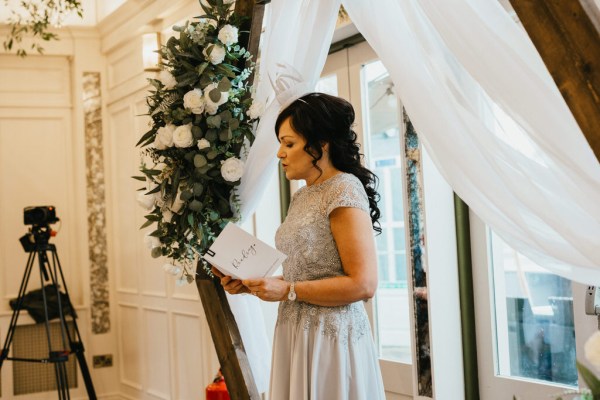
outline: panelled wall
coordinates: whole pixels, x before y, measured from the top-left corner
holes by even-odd
[[[123,397],[133,399],[204,399],[204,387],[212,381],[218,369],[218,362],[197,290],[195,285],[175,286],[175,277],[166,274],[162,267],[167,260],[152,258],[143,241],[144,233],[154,229],[140,230],[145,212],[137,203],[136,190],[144,184],[130,177],[139,174],[141,149],[135,147],[136,142],[149,128],[149,117],[144,115],[147,111],[145,100],[149,89],[147,78],[154,77],[156,73],[143,71],[141,33],[154,31],[161,32],[163,44],[174,32],[171,27],[202,13],[196,0],[175,2],[156,1],[140,8],[127,3],[99,26],[102,38],[102,50],[107,62],[106,126],[107,130],[107,180],[110,225],[109,230],[110,264],[114,273],[119,391]],[[244,226],[266,241],[272,242],[275,230],[280,221],[278,183],[275,176],[272,184],[266,189],[269,193],[256,216]],[[268,331],[272,329],[273,321],[268,320]],[[272,313],[272,307],[265,306]]]
[[[84,72],[103,73],[104,63],[99,51],[100,44],[97,30],[88,28],[73,28],[62,33],[63,40],[46,46],[45,56],[30,54],[26,59],[0,52],[0,340],[4,341],[12,312],[8,304],[9,300],[16,297],[24,274],[27,256],[17,239],[29,229],[23,223],[23,208],[27,206],[54,205],[61,222],[53,227],[59,234],[50,241],[56,245],[68,289],[79,316],[78,322],[96,391],[103,398],[115,398],[115,368],[93,369],[91,356],[101,354],[114,354],[116,346],[115,337],[112,332],[96,335],[92,333],[90,318],[89,239],[87,219],[88,212],[86,186],[85,128],[82,101]],[[6,361],[3,366],[1,376],[1,399],[43,399],[57,394],[48,392],[13,396],[13,368],[16,363]],[[35,263],[27,291],[39,288],[41,284],[40,269]],[[87,398],[80,376],[78,388],[72,391],[73,398]],[[18,319],[19,325],[34,323],[25,312]]]

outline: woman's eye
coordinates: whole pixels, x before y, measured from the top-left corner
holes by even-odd
[[[286,144],[286,147],[289,148],[293,147],[293,144]]]

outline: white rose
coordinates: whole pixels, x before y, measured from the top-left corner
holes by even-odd
[[[155,147],[160,150],[164,150],[164,148],[169,147],[173,147],[173,134],[175,127],[173,124],[167,124],[167,125],[158,129],[155,140]],[[163,148],[158,148],[160,144]]]
[[[194,141],[191,129],[191,122],[190,124],[179,126],[174,130],[173,135],[173,142],[176,147],[183,148],[191,147]]]
[[[161,242],[160,241],[157,237],[153,236],[150,236],[149,233],[146,233],[144,240],[145,245],[150,249],[152,249],[156,247],[160,247],[161,246]]]
[[[218,38],[221,42],[227,46],[230,46],[238,41],[238,28],[228,24],[224,26],[220,29],[218,34]]]
[[[584,350],[585,358],[592,364],[597,368],[600,369],[600,331],[596,331],[592,336],[590,336],[587,340],[584,346]]]
[[[159,73],[158,78],[158,80],[163,84],[165,89],[169,90],[174,88],[177,84],[177,82],[175,78],[169,71],[163,70]]]
[[[249,117],[250,119],[254,119],[258,118],[263,114],[264,110],[264,104],[261,102],[257,101],[253,101],[253,102],[250,107],[247,111],[246,113]]]
[[[172,264],[168,263],[167,263],[163,265],[163,270],[168,273],[172,275],[177,275],[181,272],[181,268]]]
[[[199,150],[203,150],[203,149],[211,147],[210,146],[210,142],[206,139],[203,138],[199,140],[197,146]]]
[[[214,115],[217,113],[218,107],[215,103],[209,104],[207,102],[205,109],[206,112],[210,115]]]
[[[203,54],[213,65],[217,65],[221,63],[224,60],[226,52],[224,47],[219,45],[211,45],[203,50]],[[210,52],[210,56],[208,53],[208,49],[212,49]]]
[[[155,205],[155,197],[152,195],[147,195],[144,193],[139,192],[137,196],[137,200],[140,205],[145,209],[149,211],[153,209]]]
[[[239,159],[235,157],[231,157],[226,160],[222,162],[221,169],[221,174],[225,180],[232,182],[236,182],[242,177],[244,169],[244,163]]]
[[[156,136],[154,141],[153,146],[158,150],[165,150],[167,147],[159,140],[158,136]]]
[[[204,110],[205,102],[202,96],[202,92],[200,88],[195,88],[185,94],[183,98],[184,102],[184,107],[191,110],[195,114],[201,114]]]

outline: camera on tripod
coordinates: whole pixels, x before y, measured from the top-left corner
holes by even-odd
[[[60,220],[56,216],[56,210],[54,206],[30,206],[24,208],[24,225],[31,225],[29,232],[22,236],[19,240],[26,253],[34,251],[37,245],[43,245],[48,243],[49,238],[53,235],[49,225],[57,222]]]

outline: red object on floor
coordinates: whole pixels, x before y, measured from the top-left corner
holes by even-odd
[[[224,378],[220,370],[219,371],[213,382],[206,387],[206,400],[230,400],[230,398],[225,382]]]

